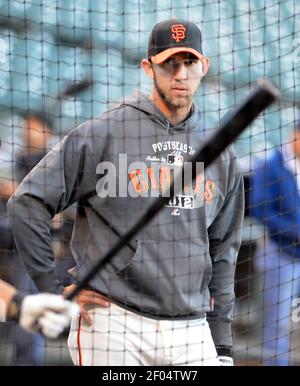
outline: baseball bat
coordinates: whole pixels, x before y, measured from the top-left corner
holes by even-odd
[[[246,127],[252,123],[257,116],[280,97],[280,92],[267,78],[257,81],[257,85],[244,101],[243,101],[229,114],[224,117],[215,133],[202,147],[189,161],[193,163],[193,169],[197,162],[203,162],[205,169],[224,151],[229,144],[233,143],[238,136],[244,131]],[[177,194],[175,187],[182,184],[176,184],[176,176],[169,187],[170,194],[166,197],[162,196],[157,198],[153,203],[135,223],[115,244],[111,249],[106,252],[77,285],[76,289],[71,292],[66,298],[71,301],[81,290],[85,288],[98,271],[102,269],[138,232],[153,219],[156,214],[161,210],[170,199]],[[192,177],[195,178],[195,172]],[[180,172],[178,177],[181,178]],[[182,170],[184,173],[184,165]]]

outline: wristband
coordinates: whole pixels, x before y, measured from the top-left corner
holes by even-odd
[[[19,322],[21,309],[21,305],[25,296],[18,292],[13,296],[9,305],[7,313],[7,317],[9,320]]]

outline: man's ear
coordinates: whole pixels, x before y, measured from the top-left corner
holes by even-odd
[[[203,78],[207,73],[209,68],[210,62],[209,58],[205,57],[203,57],[201,61],[202,63],[202,68]]]
[[[142,59],[141,64],[141,66],[149,78],[153,79],[154,77],[153,69],[152,65],[150,61],[146,59]]]

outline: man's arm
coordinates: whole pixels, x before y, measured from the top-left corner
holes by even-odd
[[[7,309],[8,309],[12,299],[16,293],[17,291],[14,287],[0,279],[0,321],[2,321],[6,319]]]
[[[94,191],[96,186],[96,169],[98,160],[101,156],[105,143],[103,131],[93,137],[94,130],[93,122],[87,122],[67,136],[51,151],[38,164],[25,178],[18,188],[15,194],[8,202],[8,212],[18,251],[27,268],[29,273],[40,291],[54,293],[62,293],[64,288],[55,272],[50,230],[52,217],[77,201],[82,197]],[[93,149],[97,147],[97,152]]]
[[[244,214],[244,193],[242,172],[234,159],[230,166],[229,192],[227,193],[223,207],[217,217],[208,229],[210,244],[210,253],[212,261],[212,278],[209,287],[210,293],[213,300],[214,307],[212,311],[208,313],[208,320],[212,334],[213,339],[219,355],[229,355],[232,345],[232,333],[231,329],[235,297],[234,292],[234,282],[236,261],[241,242],[242,229],[242,225]]]
[[[20,293],[12,286],[4,281],[0,280],[0,321],[5,321],[6,319],[18,322],[22,328],[33,333],[41,330],[46,337],[53,338],[57,338],[70,323],[72,317],[76,315],[79,311],[78,305],[64,299],[62,296],[49,294],[41,294],[24,296]]]

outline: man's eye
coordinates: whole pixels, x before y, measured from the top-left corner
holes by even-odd
[[[185,61],[186,65],[190,65],[195,64],[198,62],[197,59],[190,59]]]
[[[166,64],[174,66],[175,64],[176,66],[176,61],[173,59],[167,59],[165,62]]]
[[[180,62],[172,58],[168,58],[164,63],[169,66],[175,67],[180,65]],[[192,59],[187,59],[183,61],[184,65],[189,66],[190,66],[197,63],[198,61],[197,59],[191,58]]]

